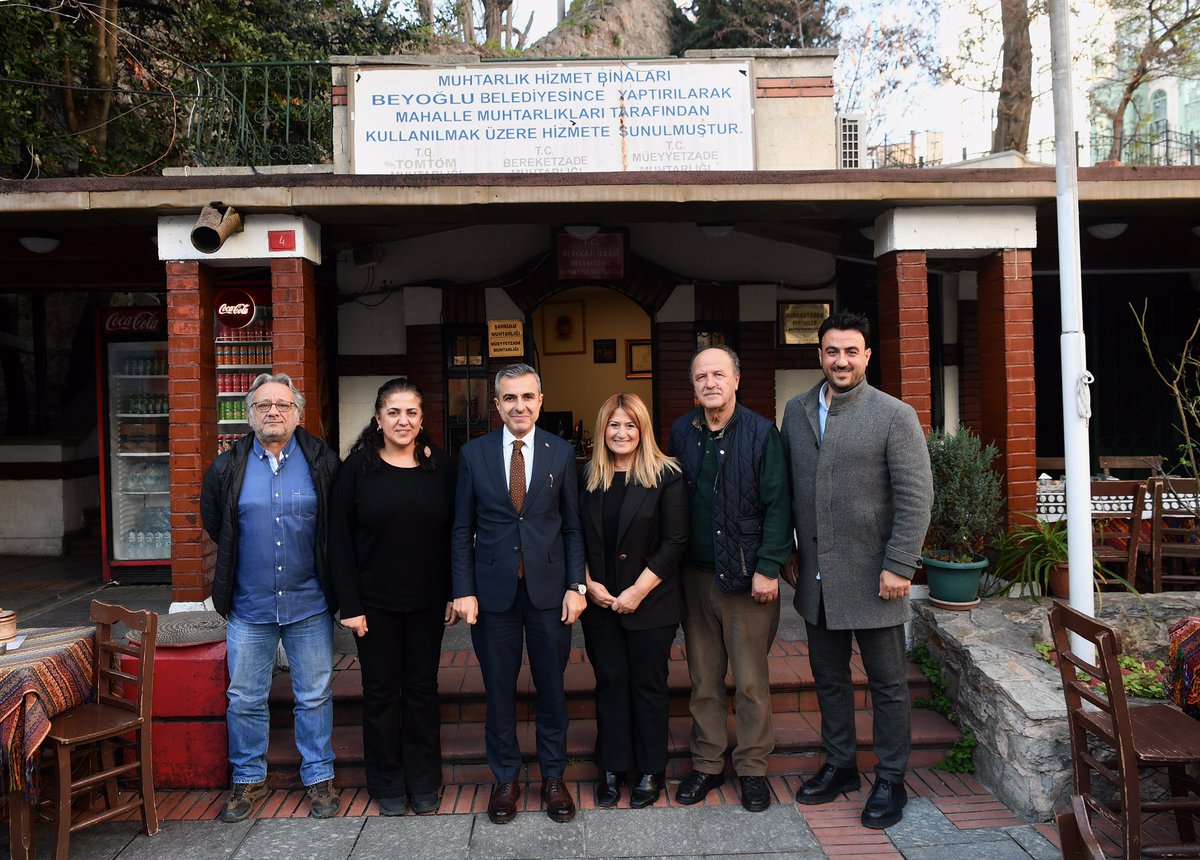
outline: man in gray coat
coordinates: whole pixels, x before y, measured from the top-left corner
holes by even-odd
[[[930,518],[933,497],[932,478],[924,434],[912,407],[872,387],[863,379],[870,356],[868,319],[842,311],[827,318],[819,329],[820,361],[825,380],[787,403],[782,432],[792,485],[793,511],[800,563],[794,605],[806,622],[810,655],[822,719],[822,742],[828,757],[819,772],[800,787],[795,800],[803,804],[823,804],[861,786],[856,764],[854,710],[850,663],[852,638],[857,639],[872,694],[877,779],[861,815],[864,826],[883,829],[900,821],[906,800],[904,780],[911,744],[909,695],[905,675],[904,623],[910,618],[909,591]]]

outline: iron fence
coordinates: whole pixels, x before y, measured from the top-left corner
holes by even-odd
[[[1181,132],[1170,129],[1164,125],[1160,130],[1143,134],[1123,135],[1120,139],[1120,146],[1115,149],[1117,155],[1114,160],[1114,136],[1110,134],[1093,134],[1086,137],[1076,133],[1076,150],[1080,166],[1115,160],[1128,165],[1157,166],[1190,166],[1200,163],[1200,138],[1193,132]],[[1053,137],[1038,141],[1031,154],[1039,160],[1051,163],[1055,161],[1055,143]]]
[[[331,163],[332,159],[332,76],[329,62],[305,62],[204,64],[198,69],[196,101],[187,122],[194,163],[200,166],[252,166]]]

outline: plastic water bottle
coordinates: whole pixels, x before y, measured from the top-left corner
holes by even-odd
[[[136,534],[136,546],[133,558],[145,558],[145,533],[139,530]]]
[[[136,547],[136,536],[134,531],[130,530],[127,534],[125,540],[125,545],[124,549],[126,558],[133,558]]]

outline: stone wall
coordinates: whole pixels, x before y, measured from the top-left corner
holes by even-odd
[[[1034,649],[1037,643],[1051,641],[1047,616],[1049,600],[992,598],[967,613],[937,610],[922,602],[914,602],[914,644],[924,644],[942,660],[951,697],[964,724],[973,730],[979,743],[974,756],[980,782],[1018,814],[1037,821],[1050,819],[1056,806],[1065,801],[1072,783],[1065,703],[1057,669],[1044,662]],[[1166,659],[1168,628],[1181,617],[1200,614],[1200,592],[1176,592],[1156,595],[1105,594],[1096,615],[1104,622],[1114,625],[1126,640],[1123,651],[1145,659]]]

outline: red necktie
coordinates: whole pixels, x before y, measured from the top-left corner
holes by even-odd
[[[524,443],[520,440],[514,440],[510,468],[510,499],[514,509],[519,514],[522,510],[526,494],[525,463],[521,449]],[[523,552],[519,552],[518,578],[524,578],[524,571]]]

